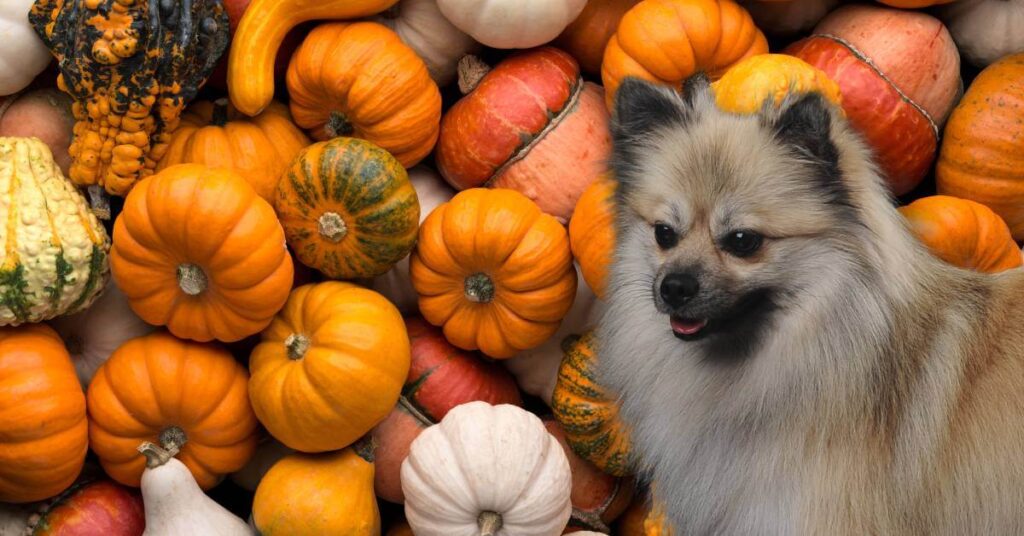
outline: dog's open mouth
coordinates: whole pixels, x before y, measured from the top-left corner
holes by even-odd
[[[708,323],[708,319],[689,319],[676,316],[671,316],[670,321],[671,327],[675,336],[683,340],[695,340],[701,336]]]

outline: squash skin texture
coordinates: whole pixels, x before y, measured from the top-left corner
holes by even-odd
[[[770,100],[773,106],[778,107],[787,95],[812,92],[819,93],[838,108],[843,104],[839,86],[822,71],[793,56],[782,54],[762,54],[747,58],[733,66],[718,80],[711,85],[719,108],[730,112],[744,114],[756,114]]]
[[[47,505],[39,520],[33,528],[32,536],[84,536],[91,535],[116,536],[140,536],[146,528],[142,498],[138,490],[130,489],[109,480],[81,480],[56,498],[54,503]]]
[[[907,219],[914,234],[939,258],[958,267],[989,273],[994,273],[1019,267],[1023,264],[1021,254],[1005,222],[989,208],[977,202],[946,196],[937,195],[919,199],[898,209]]]
[[[579,265],[584,280],[598,298],[603,299],[607,294],[608,272],[615,246],[615,216],[614,197],[616,182],[606,174],[590,185],[583,193],[577,203],[568,227],[571,247],[573,255]]]
[[[83,197],[63,176],[48,147],[36,138],[0,138],[0,187],[8,195],[0,207],[0,218],[6,223],[0,227],[0,240],[5,246],[3,263],[0,267],[0,325],[17,325],[28,322],[36,322],[83,310],[93,303],[104,287],[109,276],[108,255],[110,241],[105,230],[87,206]]]
[[[88,423],[86,419],[86,402],[69,356],[62,341],[53,329],[43,324],[29,324],[18,328],[0,327],[0,502],[26,503],[41,500],[56,495],[72,484],[81,471],[88,447]]]

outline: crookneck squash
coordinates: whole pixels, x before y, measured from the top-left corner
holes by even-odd
[[[264,329],[286,300],[293,282],[293,264],[285,246],[284,233],[271,205],[257,195],[255,190],[233,171],[225,169],[210,169],[198,164],[179,164],[141,181],[125,200],[124,207],[114,226],[114,246],[111,251],[111,262],[115,280],[128,298],[132,309],[148,323],[167,327],[175,336],[200,341],[219,340],[232,343]]]
[[[151,174],[165,151],[185,105],[192,100],[213,69],[228,44],[228,16],[220,0],[37,0],[29,15],[29,21],[60,64],[59,87],[75,99],[73,110],[77,121],[70,153],[73,159],[69,178],[78,185],[103,186],[109,194],[124,195],[141,178]]]
[[[630,441],[629,434],[620,419],[617,404],[597,382],[596,337],[592,331],[580,337],[570,337],[563,341],[564,356],[551,404],[554,415],[564,429],[567,441],[576,453],[593,463],[604,472],[617,476],[630,474]]]
[[[441,117],[441,99],[439,91],[422,59],[391,30],[380,24],[369,22],[347,23],[338,22],[320,25],[311,32],[293,56],[288,69],[287,82],[291,111],[298,125],[309,130],[311,136],[321,141],[346,136],[365,139],[392,153],[405,167],[412,167],[430,153],[438,137]]]
[[[566,230],[553,216],[542,213],[538,206],[523,195],[513,190],[473,188],[459,193],[449,202],[435,209],[424,222],[410,266],[412,283],[418,294],[421,313],[432,324],[442,326],[446,338],[456,346],[465,349],[479,349],[492,358],[508,358],[520,351],[538,346],[554,333],[571,306],[576,293],[577,281]]]
[[[273,204],[278,180],[300,151],[311,143],[305,134],[293,124],[287,106],[273,101],[260,115],[250,118],[236,112],[225,98],[212,102],[204,101],[191,104],[186,111],[167,151],[158,163],[157,171],[182,163],[195,163],[234,170],[250,184],[262,198]]]
[[[29,324],[18,328],[8,327],[0,328],[0,502],[24,503],[41,500],[56,495],[68,487],[80,473],[88,447],[86,402],[69,356],[61,340],[53,329],[43,324]]]
[[[92,303],[104,288],[109,274],[108,259],[110,240],[105,230],[89,209],[82,195],[63,176],[48,147],[37,138],[0,138],[0,191],[5,192],[0,217],[6,224],[0,228],[0,240],[5,246],[0,273],[0,325],[16,325],[27,322],[37,322],[84,309]]]
[[[254,452],[257,441],[257,421],[249,404],[247,390],[248,374],[229,352],[216,344],[180,340],[163,331],[131,340],[121,346],[97,372],[88,389],[89,427],[90,444],[108,475],[125,485],[138,486],[146,463],[137,450],[140,443],[147,441],[169,448],[180,448],[177,458],[187,466],[201,487],[207,489],[216,484],[223,475],[240,469]]]
[[[418,198],[405,169],[391,154],[367,141],[353,138],[339,138],[314,144],[302,151],[278,183],[276,206],[288,243],[301,263],[318,270],[334,279],[350,279],[374,277],[386,272],[409,253],[415,243],[420,213]]]

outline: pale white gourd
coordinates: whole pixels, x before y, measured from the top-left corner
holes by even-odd
[[[605,308],[605,303],[598,299],[593,292],[586,284],[577,267],[578,277],[577,293],[572,307],[553,336],[544,343],[536,348],[519,353],[514,357],[500,362],[515,376],[518,385],[522,391],[540,398],[546,403],[550,405],[563,355],[562,342],[567,336],[581,334],[595,327]]]
[[[441,12],[458,28],[483,44],[495,48],[506,49],[535,47],[553,40],[577,17],[586,5],[587,0],[437,0]]]
[[[478,50],[481,46],[474,39],[454,26],[441,12],[436,0],[402,0],[391,8],[377,16],[373,20],[386,26],[396,32],[403,42],[415,51],[426,64],[431,76],[439,87],[444,87],[454,80],[456,74],[458,61],[464,56]]]
[[[246,465],[240,470],[230,475],[231,480],[240,487],[254,493],[263,477],[277,461],[296,451],[269,437],[258,445],[255,452]]]
[[[51,60],[50,52],[36,34],[28,22],[28,14],[35,0],[0,0],[0,54],[0,96],[13,94],[27,87],[49,64]]]
[[[1024,0],[959,0],[942,7],[940,17],[946,25],[958,47],[960,53],[976,66],[984,67],[1007,55],[1024,52]]]
[[[154,332],[156,328],[146,323],[133,312],[126,297],[111,278],[101,296],[88,308],[75,314],[54,319],[51,324],[65,342],[83,387],[87,387],[96,371],[109,357],[115,350],[128,340]]]
[[[839,0],[795,0],[783,1],[761,0],[746,0],[741,2],[750,14],[758,28],[769,34],[788,36],[809,30],[815,26],[821,19],[838,5]]]
[[[139,447],[139,451],[146,456],[147,464],[141,479],[141,490],[145,511],[146,526],[143,536],[251,536],[256,533],[247,523],[224,508],[206,495],[197,484],[188,468],[174,457],[179,447],[171,443],[167,449],[145,441]]]
[[[549,433],[538,417],[516,406],[471,402],[452,409],[439,424],[427,428],[413,443],[401,469],[402,488],[405,496],[405,514],[414,534],[421,536],[554,536],[561,534],[571,515],[571,473],[567,457],[557,440]]]
[[[409,256],[406,256],[392,267],[389,271],[373,280],[372,289],[387,297],[404,314],[415,314],[418,310],[418,296],[411,283],[409,271]],[[449,201],[457,193],[435,170],[423,165],[419,165],[409,170],[408,174],[411,183],[416,191],[420,206],[420,224],[438,206]]]

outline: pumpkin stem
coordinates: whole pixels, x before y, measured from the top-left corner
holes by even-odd
[[[109,196],[101,185],[92,185],[87,188],[87,192],[89,197],[91,210],[98,219],[105,221],[111,219],[111,211],[110,207]]]
[[[375,451],[379,444],[372,434],[368,434],[357,441],[352,447],[358,456],[369,463],[373,463],[375,460]]]
[[[336,111],[332,111],[327,122],[325,123],[324,130],[328,138],[334,138],[352,135],[355,130],[353,125],[344,114]]]
[[[154,468],[162,466],[167,463],[170,459],[174,457],[170,452],[150,442],[144,442],[137,447],[137,450],[146,457],[146,466],[149,468]]]
[[[213,101],[213,109],[211,122],[213,126],[224,127],[228,121],[228,106],[229,100],[226,98],[220,98]]]
[[[341,241],[347,233],[347,227],[340,215],[334,212],[325,212],[318,220],[318,227],[320,235],[333,243],[337,243]]]
[[[466,278],[464,282],[464,290],[466,298],[470,301],[476,303],[489,303],[493,300],[495,289],[493,281],[488,275],[481,273],[477,273]]]
[[[480,82],[491,69],[483,60],[474,55],[466,55],[461,58],[457,64],[458,80],[458,85],[462,94],[467,94],[471,92],[478,86]]]
[[[293,333],[286,338],[284,343],[288,351],[288,355],[289,359],[296,360],[302,359],[310,347],[311,343],[308,337],[299,333]]]
[[[161,431],[158,437],[159,443],[162,448],[171,453],[171,456],[175,456],[188,440],[187,436],[183,430],[177,426],[170,426]]]
[[[190,263],[182,263],[177,268],[177,279],[179,286],[184,293],[190,296],[195,296],[200,294],[208,288],[208,280],[204,271],[197,265]]]
[[[503,520],[501,515],[495,512],[489,511],[483,511],[478,517],[478,526],[480,530],[480,536],[494,536],[503,527]]]

